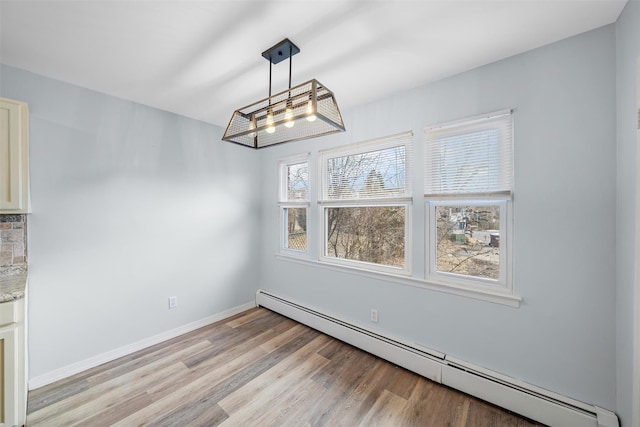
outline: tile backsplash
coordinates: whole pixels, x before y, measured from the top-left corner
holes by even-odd
[[[0,214],[0,267],[23,265],[27,265],[27,215],[21,214]]]

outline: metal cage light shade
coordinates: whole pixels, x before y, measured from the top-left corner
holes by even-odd
[[[257,149],[287,142],[302,140],[325,135],[346,130],[344,125],[334,94],[323,85],[314,79],[294,87],[290,85],[291,75],[290,67],[289,89],[283,91],[239,109],[234,112],[223,136],[222,140],[236,143]],[[286,39],[269,50],[263,52],[263,56],[270,61],[270,66],[292,56],[300,50]],[[283,45],[289,50],[283,53]]]

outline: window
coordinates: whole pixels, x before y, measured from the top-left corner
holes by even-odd
[[[375,270],[409,273],[409,246],[411,193],[410,189],[411,175],[410,171],[412,132],[401,134],[331,150],[320,152],[321,187],[319,205],[323,222],[322,233],[322,261],[362,267]]]
[[[512,110],[498,112],[429,127],[424,129],[424,167],[413,172],[413,132],[407,132],[280,160],[280,258],[370,277],[383,277],[386,281],[437,290],[518,307],[521,299],[512,290],[513,191],[513,121]],[[412,183],[423,181],[424,205],[414,206]],[[419,256],[418,271],[412,272],[412,250],[416,247],[425,249],[425,257]],[[412,216],[418,215],[420,231],[416,231]],[[311,233],[311,248],[307,242],[308,229]]]
[[[286,251],[303,252],[307,252],[307,214],[309,203],[309,179],[308,156],[304,155],[285,159],[280,162],[280,191],[279,202],[281,214],[281,249]]]
[[[427,215],[428,273],[429,279],[460,284],[482,285],[494,288],[510,288],[510,265],[511,229],[510,225],[513,175],[512,144],[512,116],[510,110],[480,117],[432,127],[425,130],[425,199]]]

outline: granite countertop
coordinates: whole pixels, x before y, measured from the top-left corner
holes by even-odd
[[[27,271],[26,266],[19,266],[17,267],[0,267],[0,303],[13,301],[19,299],[24,298],[27,278]]]

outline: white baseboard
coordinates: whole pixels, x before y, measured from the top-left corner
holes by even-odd
[[[580,427],[585,426],[598,427],[597,418],[593,413],[594,408],[589,412],[573,407],[565,406],[558,401],[548,400],[541,396],[531,395],[519,389],[515,389],[507,385],[479,376],[474,375],[468,371],[444,365],[442,374],[443,384],[456,389],[544,424],[553,426]]]
[[[364,350],[437,382],[459,390],[534,420],[551,426],[572,427],[619,427],[617,415],[612,412],[541,388],[487,369],[479,367],[436,351],[421,347],[337,318],[259,289],[256,295],[256,304],[265,307]]]
[[[29,390],[33,390],[92,368],[154,345],[219,321],[252,308],[256,306],[254,301],[252,301],[222,312],[161,333],[127,345],[63,367],[33,378],[29,379],[28,386]]]

